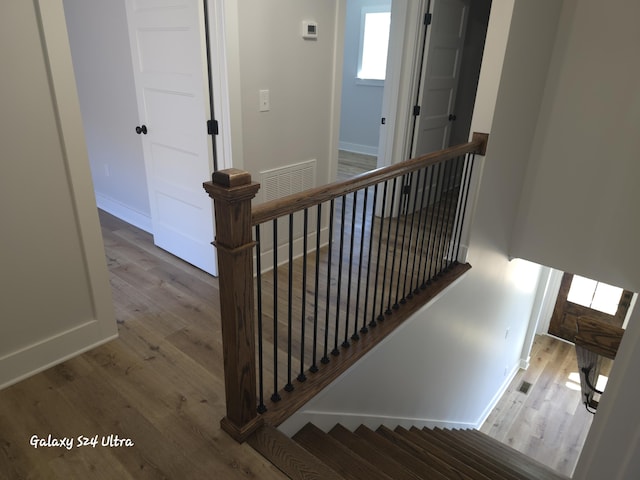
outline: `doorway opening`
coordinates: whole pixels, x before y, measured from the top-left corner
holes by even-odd
[[[338,179],[348,178],[375,168],[391,164],[432,151],[468,141],[492,0],[426,0],[411,5],[405,0],[348,0],[345,25],[340,138],[338,160]],[[384,79],[359,79],[367,13],[373,11],[390,11],[387,49],[381,57],[387,57]],[[401,70],[414,78],[400,80]],[[402,65],[410,61],[410,67]],[[452,37],[455,48],[451,48]]]

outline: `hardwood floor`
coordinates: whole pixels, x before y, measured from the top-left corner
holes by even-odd
[[[100,213],[120,338],[21,382],[0,392],[0,479],[78,479],[82,478],[127,479],[284,479],[283,475],[248,445],[239,445],[220,430],[219,423],[225,412],[216,280],[153,246],[149,235],[106,214]],[[46,439],[49,434],[56,438],[74,438],[74,448],[44,447],[35,448],[29,444],[33,435]],[[111,434],[131,439],[135,446],[105,447],[100,445],[102,438]],[[98,437],[98,446],[77,447],[77,436]]]
[[[374,156],[356,153],[343,150],[339,151],[337,178],[339,180],[344,180],[360,174],[377,168],[377,157]]]
[[[571,476],[574,470],[593,418],[582,403],[575,350],[574,346],[551,336],[536,336],[532,350],[529,368],[518,373],[499,402],[482,427],[481,431],[539,461],[565,475]],[[605,359],[602,372],[606,376],[611,369],[611,361]],[[524,381],[532,385],[526,394],[519,391]]]
[[[101,211],[100,215],[120,338],[0,391],[0,479],[25,479],[115,478],[128,479],[186,478],[193,479],[284,479],[283,475],[249,446],[237,444],[220,429],[219,422],[225,411],[217,289],[218,281],[154,246],[149,235]],[[592,418],[579,403],[579,393],[564,388],[568,374],[575,370],[575,359],[569,359],[574,347],[540,336],[536,341],[529,370],[518,375],[482,430],[562,472],[571,472]],[[74,448],[30,446],[32,435],[74,438]],[[112,434],[131,440],[135,446],[108,447],[100,445],[102,438]],[[78,436],[98,437],[98,446],[77,447]],[[516,391],[523,379],[533,384],[527,396]]]

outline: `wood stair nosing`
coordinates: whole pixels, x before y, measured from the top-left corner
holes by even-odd
[[[308,423],[292,437],[298,443],[307,450],[345,478],[352,480],[360,480],[364,478],[372,480],[393,480],[392,478],[374,468],[357,455],[330,436],[311,423]]]
[[[488,455],[476,446],[469,436],[465,434],[463,429],[456,432],[446,429],[430,429],[424,428],[421,430],[413,426],[409,431],[413,431],[428,435],[447,445],[451,452],[461,457],[467,458],[476,463],[484,465],[490,471],[495,472],[496,479],[501,478],[507,480],[529,480],[529,478],[506,463],[492,456]]]
[[[366,441],[340,424],[337,424],[327,433],[332,437],[361,457],[367,462],[375,467],[395,480],[421,480],[421,477],[412,472],[400,463],[394,459],[392,455],[387,454],[383,454],[373,447]]]
[[[456,452],[451,452],[448,446],[441,443],[436,439],[431,437],[427,434],[422,434],[410,431],[402,427],[396,427],[395,432],[403,436],[425,451],[435,454],[457,470],[464,473],[471,478],[475,480],[497,480],[495,475],[488,469],[471,461],[467,458],[460,459]]]
[[[342,480],[343,477],[333,470],[320,460],[277,429],[265,425],[256,431],[247,441],[251,447],[261,454],[284,473],[292,480]]]
[[[381,455],[390,455],[412,472],[422,478],[428,478],[431,480],[447,480],[446,476],[432,466],[425,462],[388,439],[363,425],[360,425],[354,432],[359,438],[366,442]]]
[[[482,445],[484,452],[501,460],[508,462],[511,467],[518,470],[529,478],[534,478],[537,480],[569,480],[569,477],[563,475],[555,471],[551,468],[517,450],[477,430],[468,430],[468,435],[472,436],[479,442],[478,446]]]
[[[420,447],[410,440],[383,425],[376,430],[376,432],[389,440],[413,455],[417,455],[423,461],[439,471],[448,479],[475,480],[464,472],[460,471],[435,454]]]

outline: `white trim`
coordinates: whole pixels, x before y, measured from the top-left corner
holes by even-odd
[[[395,157],[396,162],[393,162],[394,156],[394,149],[396,130],[396,124],[404,125],[405,121],[398,122],[398,116],[403,114],[403,110],[400,95],[403,77],[403,53],[405,49],[405,40],[404,33],[407,28],[407,19],[408,5],[407,0],[393,0],[392,5],[392,10],[386,78],[384,85],[381,117],[385,119],[385,124],[380,126],[379,135],[379,142],[377,148],[378,161],[377,166],[381,167],[406,159],[400,156]]]
[[[310,410],[298,413],[293,421],[287,421],[278,427],[286,436],[292,436],[306,424],[310,422],[322,430],[326,432],[338,423],[351,431],[355,430],[358,426],[363,425],[374,430],[382,425],[392,429],[398,426],[403,427],[407,429],[413,427],[434,429],[432,428],[455,429],[474,429],[478,428],[476,424],[470,423],[414,417],[401,417],[382,415],[364,415],[357,413],[349,412],[335,413]]]
[[[226,9],[225,0],[211,0],[208,5],[208,18],[210,55],[211,65],[209,73],[211,78],[213,93],[214,115],[219,124],[220,132],[216,139],[217,160],[218,168],[222,170],[235,166],[240,169],[236,163],[241,165],[242,149],[237,143],[235,149],[238,156],[234,159],[234,144],[232,140],[233,121],[231,113],[231,103],[236,101],[235,95],[239,95],[239,92],[231,94],[229,78],[231,69],[228,64],[228,52],[233,51],[227,37],[227,30],[226,25],[234,17],[228,16],[234,9]]]
[[[515,377],[518,372],[521,368],[521,364],[518,364],[513,367],[511,372],[505,378],[505,380],[498,391],[494,395],[493,397],[477,420],[475,428],[479,429],[484,423],[487,419],[490,414],[496,406],[500,400]]]
[[[102,210],[134,226],[143,230],[148,233],[153,234],[153,230],[152,226],[151,217],[128,206],[119,201],[97,192],[95,194],[97,207]]]
[[[11,353],[0,358],[0,390],[43,371],[103,344],[117,338],[119,334],[115,333],[103,338],[98,321],[90,321],[83,324],[17,351]]]
[[[536,334],[548,334],[550,322],[555,306],[562,278],[564,272],[555,269],[551,269],[545,288],[544,294],[537,321]]]
[[[48,338],[37,340],[3,356],[0,360],[0,389],[12,384],[117,337],[117,330],[100,227],[97,212],[75,80],[73,76],[73,69],[62,0],[37,0],[35,4],[37,20],[42,37],[43,56],[47,71],[62,153],[66,169],[69,192],[72,204],[68,207],[74,214],[82,249],[82,258],[92,307],[87,318],[74,319],[76,323],[73,327],[51,334]]]
[[[357,144],[341,141],[339,143],[339,149],[350,152],[368,155],[377,156],[378,154],[378,146],[373,146]]]

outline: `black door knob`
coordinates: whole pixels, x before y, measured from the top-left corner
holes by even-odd
[[[449,114],[448,120],[451,121],[455,121],[457,117],[456,116],[455,114]]]
[[[147,129],[146,125],[141,125],[143,126],[136,126],[135,130],[137,134],[147,134]]]

